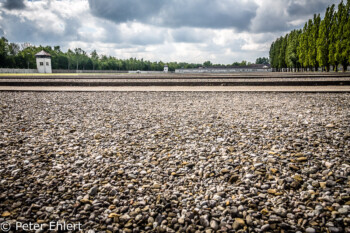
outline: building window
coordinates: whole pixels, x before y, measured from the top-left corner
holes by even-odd
[[[40,62],[40,66],[43,66],[45,64],[42,62]]]
[[[46,62],[46,65],[49,66],[49,62]]]

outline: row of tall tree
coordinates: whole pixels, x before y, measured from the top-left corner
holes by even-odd
[[[142,59],[131,58],[127,59],[118,59],[112,56],[100,55],[94,50],[91,54],[87,54],[83,49],[77,48],[73,50],[70,49],[66,52],[61,51],[60,46],[56,46],[52,47],[48,46],[33,46],[26,44],[19,45],[14,43],[9,43],[6,38],[2,37],[0,40],[0,68],[25,68],[36,69],[36,63],[35,54],[43,50],[47,52],[51,55],[53,69],[84,70],[130,70],[161,71],[164,69],[164,65],[168,65],[170,71],[181,68],[197,68],[203,66],[207,67],[214,66],[219,66],[224,67],[229,65],[213,64],[209,61],[207,61],[202,64],[179,62],[171,62],[165,63],[161,61],[152,62]],[[245,66],[251,64],[245,60],[241,62],[235,62],[231,65],[238,66]],[[262,59],[268,59],[266,58],[259,58],[259,62]]]
[[[286,67],[289,70],[305,71],[306,70],[317,70],[321,67],[323,71],[330,71],[331,66],[337,72],[339,66],[343,66],[343,71],[347,71],[347,67],[350,63],[350,0],[347,0],[346,5],[343,1],[338,5],[338,9],[335,9],[335,5],[329,6],[326,11],[324,18],[321,19],[320,14],[316,15],[306,23],[303,29],[292,31],[286,35],[279,38],[271,44],[269,55],[270,57],[271,66],[279,71]]]

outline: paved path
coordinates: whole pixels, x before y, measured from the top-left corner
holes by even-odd
[[[123,86],[111,87],[107,86],[89,87],[65,86],[66,87],[45,86],[41,87],[37,86],[0,86],[0,91],[66,91],[71,92],[78,91],[95,92],[114,91],[116,92],[125,91],[129,92],[134,91],[173,91],[192,91],[201,92],[199,91],[208,92],[350,92],[350,86],[156,86]]]

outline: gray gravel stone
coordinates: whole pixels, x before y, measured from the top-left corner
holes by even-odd
[[[350,175],[349,144],[350,94],[260,93],[195,93],[187,92],[65,93],[0,92],[0,190],[0,222],[45,222],[62,218],[68,223],[83,223],[83,231],[110,232],[190,232],[239,231],[308,232],[320,231],[341,232],[349,225],[349,179]]]
[[[316,233],[316,230],[313,228],[309,227],[307,228],[306,228],[305,232],[308,233]]]

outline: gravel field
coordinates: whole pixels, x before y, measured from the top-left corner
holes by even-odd
[[[184,92],[0,92],[0,223],[5,222],[11,224],[13,233],[16,222],[41,224],[43,229],[36,232],[46,232],[51,221],[81,224],[84,232],[216,232],[350,232],[350,94],[262,93]]]

